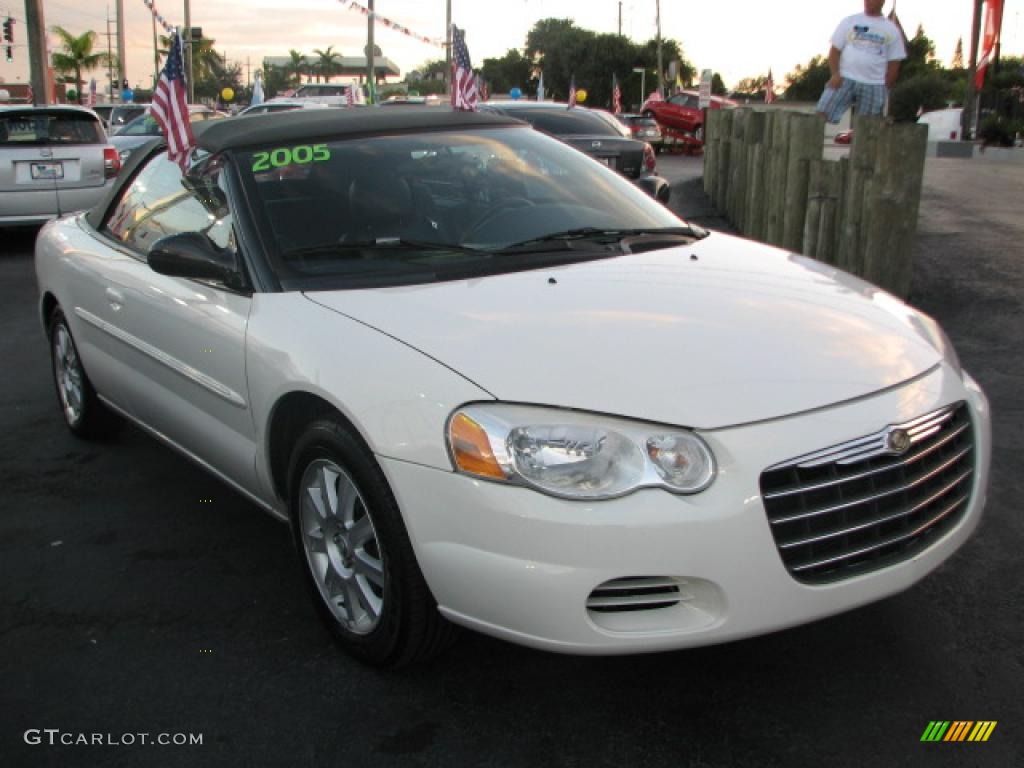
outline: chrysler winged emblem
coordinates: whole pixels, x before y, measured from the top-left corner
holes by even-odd
[[[903,429],[894,429],[889,434],[887,440],[888,449],[897,454],[903,454],[911,447],[911,438],[908,432]]]

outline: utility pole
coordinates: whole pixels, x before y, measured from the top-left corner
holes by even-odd
[[[109,4],[108,4],[106,18],[106,29],[105,34],[107,39],[108,57],[108,98],[112,103],[114,100],[113,64],[113,57],[111,39],[112,35],[110,27],[111,23]]]
[[[618,5],[618,35],[621,36],[622,34],[622,2],[623,1],[619,0]]]
[[[374,35],[375,19],[374,0],[368,0],[368,5],[369,11],[368,15],[367,46],[366,50],[367,54],[368,78],[368,102],[372,104],[376,102],[375,59],[375,48]]]
[[[122,87],[127,79],[125,30],[124,17],[124,0],[117,0],[116,6],[117,16],[117,53],[118,61],[119,81]]]
[[[452,23],[451,0],[446,0],[446,41],[445,45],[446,51],[446,68],[444,77],[446,85],[446,94],[451,95],[451,59],[452,33],[451,31]]]
[[[30,81],[33,93],[34,103],[48,104],[50,96],[47,59],[47,41],[45,29],[42,0],[25,0],[26,20],[26,35],[28,47],[30,70]]]
[[[662,47],[661,22],[660,11],[660,0],[656,0],[657,42],[657,60],[658,72],[657,74],[658,84],[657,88],[659,96],[664,97],[663,86],[663,70]]]
[[[961,133],[961,139],[965,141],[973,139],[977,102],[975,82],[976,75],[983,0],[974,0],[974,10],[966,95],[962,116]]]
[[[193,68],[193,51],[191,33],[190,0],[184,0],[184,9],[185,43],[185,64],[187,76],[188,88],[188,103],[194,103],[195,99]]]
[[[151,13],[152,29],[153,49],[154,59],[153,63],[154,67],[153,74],[152,90],[155,91],[159,78],[159,64],[158,43],[158,39],[155,14]]]

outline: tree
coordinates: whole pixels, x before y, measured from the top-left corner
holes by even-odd
[[[317,73],[324,77],[324,82],[329,82],[330,78],[335,75],[340,73],[341,67],[338,61],[341,57],[341,52],[333,52],[333,46],[328,46],[327,50],[314,49],[314,53],[320,58],[315,65]]]
[[[289,60],[284,66],[283,70],[286,77],[293,87],[298,87],[301,83],[301,75],[309,71],[309,63],[305,55],[294,49],[289,49]]]
[[[731,94],[732,98],[750,102],[764,102],[768,84],[768,77],[764,75],[742,78],[736,85]]]
[[[964,69],[963,41],[962,37],[958,39],[951,65],[952,70]]]
[[[829,65],[825,57],[820,55],[814,57],[805,65],[798,65],[795,70],[786,75],[787,87],[785,93],[785,99],[792,101],[817,102],[831,76]]]
[[[533,67],[531,62],[516,49],[509,49],[503,57],[499,58],[484,59],[481,69],[481,74],[488,83],[491,93],[507,93],[514,87],[518,87],[524,90],[528,88],[532,78]]]
[[[624,105],[640,105],[648,95],[640,92],[641,78],[633,73],[634,68],[642,68],[647,71],[646,85],[649,91],[657,87],[657,40],[651,40],[639,45],[624,36],[612,34],[599,34],[576,26],[574,20],[549,18],[538,21],[527,35],[525,58],[534,65],[534,77],[543,72],[546,92],[559,100],[567,97],[570,83],[574,77],[576,85],[588,91],[587,105],[602,107],[611,105],[612,75],[618,76]],[[681,47],[676,40],[662,40],[662,60],[665,65],[672,61],[680,61],[680,78],[686,86],[692,83],[697,70],[683,55]],[[531,90],[537,81],[530,80]]]
[[[712,85],[712,94],[720,96],[725,96],[728,94],[728,90],[720,74],[716,72],[713,74]]]
[[[81,104],[82,88],[82,72],[92,70],[102,65],[106,66],[111,60],[106,52],[92,52],[97,38],[97,33],[90,30],[76,37],[60,26],[54,26],[52,31],[60,37],[61,51],[52,53],[52,63],[56,71],[68,74],[73,73],[75,89],[78,103]]]
[[[891,90],[890,97],[890,116],[897,121],[916,121],[919,113],[946,107],[950,96],[950,84],[937,72],[923,72],[908,78],[900,78]]]
[[[238,93],[241,89],[241,68],[239,64],[228,66],[227,59],[216,51],[214,39],[204,37],[191,42],[194,92],[197,99],[217,100],[223,87],[230,87]],[[170,36],[160,36],[160,42],[162,49],[158,52],[166,58],[170,44]]]
[[[264,62],[263,70],[264,92],[265,98],[271,98],[275,96],[280,92],[287,89],[290,84],[290,77],[285,68],[272,65]]]
[[[941,68],[935,57],[935,44],[925,33],[923,25],[919,25],[914,37],[907,41],[907,57],[902,63],[900,71],[900,80],[909,79],[928,73],[936,73]]]

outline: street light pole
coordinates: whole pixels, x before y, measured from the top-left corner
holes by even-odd
[[[117,0],[116,6],[117,18],[117,37],[118,75],[119,83],[122,87],[127,78],[126,55],[125,27],[124,18],[124,4],[123,0]]]
[[[660,0],[656,0],[657,42],[657,64],[658,70],[657,75],[658,81],[657,89],[659,96],[664,97],[663,88],[663,79],[662,75],[663,69],[662,46],[661,24],[660,11]]]
[[[25,4],[26,18],[26,36],[28,45],[30,72],[30,81],[32,89],[34,103],[48,104],[50,95],[46,44],[47,38],[44,19],[42,0],[26,0]]]
[[[190,0],[184,0],[184,20],[185,34],[184,38],[185,54],[185,65],[187,74],[188,88],[188,99],[189,103],[195,103],[195,96],[193,70],[193,53],[190,10]]]
[[[445,45],[446,53],[446,68],[444,76],[446,87],[446,94],[451,95],[451,56],[452,36],[451,29],[452,23],[451,0],[446,0],[446,41]]]
[[[375,61],[375,52],[374,31],[375,21],[374,0],[368,0],[368,7],[369,11],[368,16],[367,45],[366,49],[368,66],[368,100],[371,104],[376,102]]]
[[[974,10],[966,96],[962,114],[961,139],[965,141],[973,138],[975,122],[976,96],[975,78],[976,78],[981,19],[983,0],[974,0]]]

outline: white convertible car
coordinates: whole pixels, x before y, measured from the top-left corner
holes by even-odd
[[[688,225],[599,162],[509,117],[415,109],[308,110],[216,122],[197,131],[200,148],[184,176],[157,141],[135,154],[106,201],[90,212],[51,223],[39,235],[36,258],[41,318],[50,346],[61,412],[74,434],[92,436],[127,418],[190,458],[289,524],[315,604],[345,649],[367,662],[394,667],[442,650],[457,624],[536,648],[586,654],[647,652],[728,641],[811,621],[900,592],[936,568],[967,540],[983,513],[990,460],[990,416],[986,400],[934,320],[860,280],[805,258]]]

